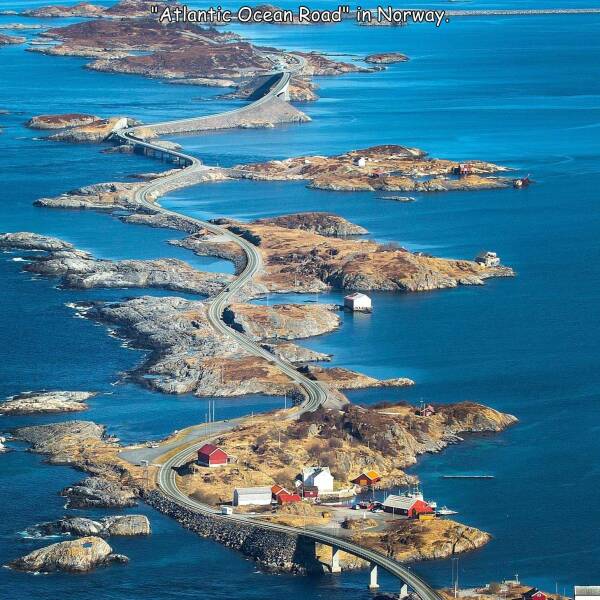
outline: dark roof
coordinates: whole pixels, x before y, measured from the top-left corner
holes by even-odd
[[[526,598],[530,598],[537,594],[538,593],[544,593],[539,590],[540,589],[533,587],[535,588],[532,588],[523,594],[523,597]]]

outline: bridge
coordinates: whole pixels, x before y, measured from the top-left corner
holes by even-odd
[[[223,236],[238,246],[246,255],[246,265],[233,282],[209,300],[208,319],[212,327],[221,334],[234,338],[245,350],[274,364],[296,384],[303,394],[303,400],[293,409],[288,418],[297,418],[305,412],[315,410],[321,406],[338,406],[338,399],[330,397],[326,386],[303,375],[289,362],[269,352],[243,334],[227,326],[223,320],[224,309],[252,278],[262,271],[262,257],[256,246],[221,226],[168,210],[156,203],[156,199],[165,192],[194,185],[213,168],[204,164],[197,158],[180,151],[169,149],[140,137],[140,127],[132,127],[115,132],[116,140],[142,150],[146,155],[166,157],[183,168],[174,174],[152,181],[136,190],[134,199],[140,206],[152,213],[160,213],[183,220],[217,235]],[[237,522],[249,523],[254,527],[290,534],[332,547],[331,572],[340,572],[339,555],[341,550],[365,560],[369,565],[369,588],[378,588],[378,568],[382,569],[401,580],[400,597],[405,596],[409,586],[423,600],[441,600],[440,596],[420,577],[391,558],[330,534],[308,529],[302,529],[255,520],[242,514],[221,515],[219,511],[186,495],[177,487],[175,469],[185,463],[207,440],[203,439],[176,452],[160,466],[157,477],[158,486],[162,494],[183,508],[216,519],[227,519]],[[292,74],[303,67],[303,58],[297,57],[296,64],[273,74],[263,96],[243,107],[217,115],[193,118],[148,125],[143,128],[159,134],[202,131],[214,124],[216,118],[227,118],[232,124],[241,114],[248,115],[274,102],[284,102],[288,95],[289,84]],[[227,423],[220,431],[225,431],[235,425]]]

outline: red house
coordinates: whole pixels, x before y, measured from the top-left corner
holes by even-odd
[[[300,495],[296,494],[284,493],[280,493],[277,497],[278,504],[283,505],[292,503],[301,502],[301,499]]]
[[[204,444],[198,451],[198,464],[209,467],[216,467],[228,464],[229,457],[222,449],[212,444]]]
[[[532,588],[526,592],[522,595],[523,600],[547,600],[547,595],[543,593],[543,592],[536,588]]]
[[[289,495],[290,493],[287,489],[280,485],[276,484],[271,487],[272,496],[273,500],[277,500],[278,501],[280,495],[284,494],[285,495]]]
[[[381,477],[378,472],[372,470],[364,472],[354,479],[351,482],[362,487],[365,487],[373,485],[381,481]]]
[[[307,498],[317,498],[319,495],[319,491],[317,486],[304,485],[301,489],[302,497]]]

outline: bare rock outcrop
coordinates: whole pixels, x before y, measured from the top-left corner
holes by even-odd
[[[105,182],[82,187],[53,198],[42,198],[35,201],[34,205],[44,207],[73,209],[120,210],[137,209],[138,205],[134,199],[134,192],[144,184],[138,183]]]
[[[323,212],[306,212],[302,213],[291,214],[257,220],[255,223],[260,224],[273,225],[286,228],[310,231],[324,236],[333,237],[344,237],[358,235],[363,235],[369,232],[366,229],[347,220],[335,214]]]
[[[67,487],[61,491],[61,495],[67,498],[67,508],[122,508],[131,507],[136,505],[136,494],[133,490],[99,477],[89,477],[74,485]]]
[[[58,391],[45,391],[43,392],[27,392],[10,397],[0,404],[0,415],[21,415],[46,413],[83,411],[88,408],[85,401],[94,396],[94,392]]]
[[[310,337],[323,334],[335,330],[340,325],[339,308],[335,305],[316,305],[281,304],[270,306],[243,304],[235,303],[226,308],[223,316],[225,321],[232,327],[244,333],[252,339],[261,340],[276,338],[289,340]]]
[[[0,46],[9,45],[14,45],[21,44],[26,42],[26,38],[22,36],[16,36],[4,34],[0,34]]]
[[[59,115],[41,115],[33,117],[27,122],[27,127],[34,129],[48,130],[59,129],[63,129],[69,127],[87,126],[94,122],[99,120],[99,117],[87,114],[77,113],[71,113]]]
[[[10,563],[10,567],[19,570],[30,572],[53,572],[57,571],[74,572],[87,572],[99,566],[114,562],[127,562],[126,557],[114,554],[111,547],[101,538],[90,536],[74,540],[57,543],[34,551]]]
[[[116,515],[102,518],[98,520],[82,517],[66,517],[50,522],[41,523],[29,529],[28,532],[33,535],[50,535],[95,536],[105,537],[114,536],[130,536],[149,535],[151,531],[150,523],[146,515]]]
[[[24,270],[48,277],[60,277],[63,287],[81,289],[102,288],[161,288],[211,296],[218,292],[232,281],[232,276],[224,274],[201,272],[194,269],[188,264],[178,259],[132,260],[115,261],[94,259],[89,253],[74,249],[71,245],[52,238],[24,233],[0,235],[0,247],[34,250],[45,250],[49,254],[31,256]],[[256,294],[261,292],[250,285],[245,288],[246,293]]]

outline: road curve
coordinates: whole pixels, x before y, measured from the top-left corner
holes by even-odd
[[[213,328],[223,335],[233,337],[242,347],[255,356],[259,356],[273,363],[296,383],[304,393],[305,399],[297,408],[295,416],[307,411],[313,411],[326,402],[328,397],[326,388],[319,383],[304,376],[290,363],[266,350],[243,334],[227,326],[222,319],[223,312],[227,305],[231,303],[235,295],[262,269],[262,258],[256,246],[223,227],[166,209],[156,203],[156,198],[166,189],[172,190],[194,185],[197,181],[193,178],[202,171],[208,171],[212,168],[204,165],[196,158],[185,153],[167,149],[139,138],[134,127],[115,132],[115,136],[124,143],[167,154],[188,166],[172,175],[155,180],[136,190],[134,198],[138,204],[150,210],[182,219],[218,235],[224,236],[242,249],[246,256],[246,264],[243,270],[234,281],[211,300],[208,310],[208,319]],[[238,110],[250,110],[253,106],[281,93],[289,83],[291,72],[281,72],[279,78],[264,97]],[[152,129],[154,125],[144,127]]]
[[[240,247],[246,255],[246,265],[237,278],[210,301],[207,315],[210,323],[219,333],[232,337],[249,352],[273,363],[303,390],[305,397],[293,416],[312,411],[325,404],[328,398],[327,391],[322,385],[300,374],[292,364],[270,353],[241,333],[227,326],[222,319],[223,311],[233,298],[262,268],[262,256],[254,245],[223,227],[166,209],[156,203],[156,199],[165,189],[172,190],[194,185],[194,175],[211,168],[204,165],[196,158],[181,152],[167,149],[136,137],[136,128],[130,128],[114,133],[121,142],[169,155],[187,167],[174,174],[148,183],[135,192],[135,200],[147,209],[186,220],[211,232],[225,237]],[[397,577],[412,588],[422,600],[441,600],[440,596],[423,580],[409,569],[390,558],[347,541],[325,533],[263,522],[257,522],[244,515],[221,515],[218,511],[187,496],[177,487],[174,468],[184,463],[206,441],[203,440],[177,453],[161,466],[157,475],[158,485],[163,494],[178,504],[196,512],[209,515],[214,518],[251,522],[253,526],[307,537],[315,541],[335,546],[374,564]],[[291,71],[283,71],[268,93],[256,102],[235,111],[248,110],[269,98],[281,93],[289,83]],[[197,119],[186,119],[183,124],[197,122]]]

